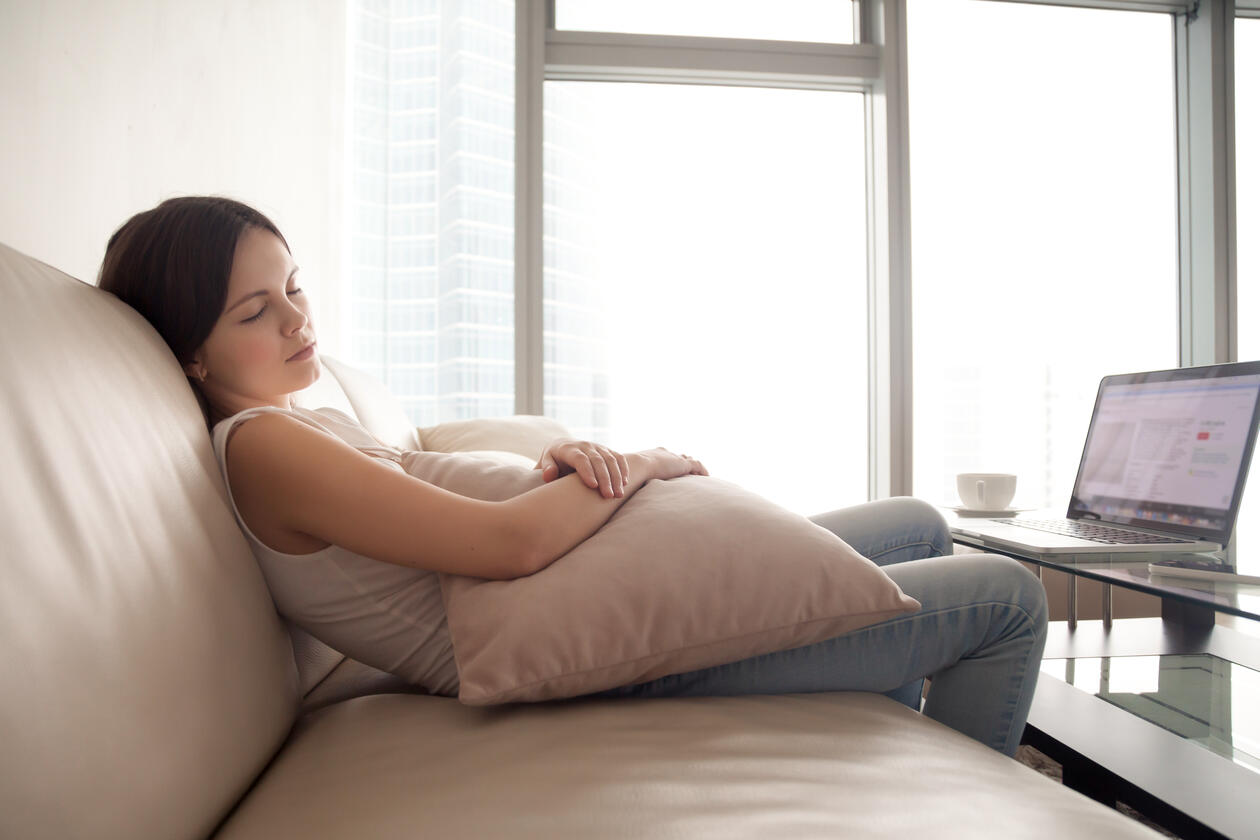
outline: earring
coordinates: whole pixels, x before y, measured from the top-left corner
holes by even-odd
[[[200,372],[199,379],[199,381],[203,383],[204,383],[205,380],[207,375],[204,369]]]

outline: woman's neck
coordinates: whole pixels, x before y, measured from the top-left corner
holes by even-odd
[[[227,411],[206,397],[203,392],[203,398],[206,402],[211,427],[241,411],[254,406],[241,406]],[[291,395],[287,395],[273,403],[262,403],[258,405],[272,405],[283,403],[282,407],[293,408],[297,406]]]

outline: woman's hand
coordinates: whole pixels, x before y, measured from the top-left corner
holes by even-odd
[[[645,451],[639,454],[649,457],[656,466],[655,477],[665,480],[686,475],[709,475],[708,471],[700,461],[684,454],[680,455],[673,453],[662,447]]]
[[[597,489],[604,498],[618,498],[623,496],[629,477],[629,466],[625,456],[602,445],[586,441],[563,439],[551,443],[544,452],[535,468],[543,470],[544,482],[549,482],[575,471],[587,487]]]

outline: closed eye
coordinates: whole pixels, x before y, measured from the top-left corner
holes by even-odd
[[[256,321],[261,318],[267,308],[266,303],[257,314],[245,319],[240,323],[248,323]],[[297,288],[286,293],[291,296],[304,292],[301,288]]]

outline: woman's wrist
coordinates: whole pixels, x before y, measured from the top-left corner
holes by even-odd
[[[648,481],[659,477],[659,462],[653,453],[649,450],[627,454],[626,456],[630,469],[630,484],[640,486]]]

